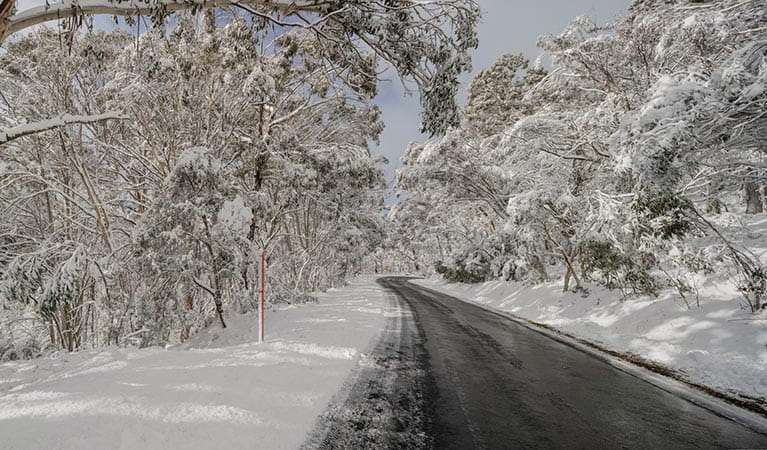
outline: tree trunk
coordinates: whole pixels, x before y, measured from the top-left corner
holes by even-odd
[[[210,281],[215,285],[211,293],[213,297],[216,309],[216,312],[222,326],[222,328],[226,328],[226,324],[223,317],[223,306],[221,294],[222,285],[220,277],[220,269],[216,261],[216,255],[211,244],[212,239],[211,236],[207,217],[203,215],[203,220],[207,241],[204,243],[209,253],[213,267],[213,273],[210,277]]]
[[[62,332],[63,336],[62,341],[66,349],[70,352],[74,350],[73,341],[73,333],[70,315],[69,305],[66,303],[64,303],[61,308],[61,324],[63,328]]]
[[[746,197],[746,214],[756,214],[764,212],[764,209],[761,192],[761,187],[759,183],[752,181],[747,181],[744,186]]]
[[[9,33],[8,25],[8,19],[11,15],[15,2],[15,0],[0,0],[0,42],[1,44]]]
[[[721,188],[721,177],[717,176],[716,177],[712,177],[708,184],[707,189],[707,202],[706,211],[709,213],[720,214],[722,205],[720,200],[718,194]]]
[[[582,288],[579,277],[575,271],[571,258],[564,250],[560,250],[564,263],[566,267],[565,284],[563,291],[568,291],[570,279],[571,275],[576,284],[574,290],[577,291],[581,290]]]
[[[543,263],[538,255],[533,254],[530,258],[530,266],[538,273],[540,277],[542,282],[546,282],[550,279],[546,271],[545,267]]]
[[[48,329],[51,346],[55,348],[56,344],[56,331],[53,319],[49,319],[48,322]]]
[[[187,312],[185,315],[184,321],[180,335],[180,342],[184,343],[190,338],[191,328],[187,321],[188,313],[192,312],[194,305],[193,297],[191,293],[187,293],[184,299],[184,306]]]

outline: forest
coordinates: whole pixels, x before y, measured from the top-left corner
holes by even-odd
[[[713,274],[726,274],[737,287],[745,309],[758,313],[767,303],[767,271],[754,246],[764,247],[759,215],[764,212],[767,195],[767,6],[764,1],[668,1],[636,0],[623,17],[603,26],[582,15],[559,33],[538,38],[541,57],[533,62],[511,52],[472,79],[459,124],[438,138],[411,144],[403,158],[406,168],[398,172],[397,185],[410,196],[395,206],[389,217],[393,232],[387,252],[394,251],[408,270],[434,270],[452,282],[475,283],[498,279],[531,283],[560,280],[564,290],[588,292],[588,285],[597,284],[619,292],[624,298],[673,290],[688,309],[701,302],[701,284]]]
[[[148,21],[120,3],[103,2],[107,12],[136,31],[94,29],[92,20],[59,4],[18,12],[4,22],[9,30],[44,20],[56,9],[60,30],[43,27],[8,37],[0,54],[0,304],[0,354],[6,358],[29,357],[48,350],[70,350],[111,345],[149,346],[180,342],[213,323],[226,327],[226,315],[252,311],[256,305],[260,253],[266,255],[268,300],[271,304],[310,301],[309,293],[338,285],[364,268],[364,256],[380,245],[384,234],[382,161],[369,153],[383,126],[378,108],[370,100],[376,95],[378,62],[390,63],[416,89],[423,91],[425,129],[436,131],[456,121],[457,107],[450,107],[458,76],[468,64],[467,50],[475,46],[474,25],[479,11],[473,3],[448,0],[398,9],[371,1],[345,5],[334,2],[308,2],[303,8],[291,3],[206,9],[204,3],[184,2],[190,10],[171,16],[169,11],[152,11]],[[441,28],[454,29],[448,37]]]
[[[162,1],[144,18],[132,15],[138,9],[105,0],[103,9],[77,12],[65,6],[18,13],[1,21],[0,35],[7,35],[0,51],[0,359],[32,357],[48,351],[119,345],[149,346],[183,342],[207,326],[226,326],[227,316],[255,310],[260,252],[267,254],[269,303],[310,303],[312,293],[337,286],[356,274],[377,272],[437,273],[452,281],[473,283],[496,279],[533,283],[561,279],[563,289],[585,292],[594,282],[628,297],[675,290],[690,308],[698,301],[701,275],[727,271],[750,311],[759,312],[767,303],[767,269],[741,237],[750,220],[767,207],[767,9],[764,0],[636,0],[623,16],[605,25],[580,16],[558,34],[540,36],[538,61],[510,52],[471,80],[465,105],[456,104],[461,75],[469,72],[481,5],[469,0],[387,2],[235,2],[214,11],[202,3]],[[394,206],[385,206],[384,160],[369,151],[384,127],[376,101],[381,66],[389,64],[422,104],[422,130],[433,138],[411,144],[401,159],[407,166],[397,173],[397,189],[405,193]],[[87,13],[112,15],[125,27],[107,31],[96,28]],[[49,17],[59,17],[59,29],[28,28]]]

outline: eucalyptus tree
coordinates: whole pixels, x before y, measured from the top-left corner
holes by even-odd
[[[3,94],[3,120],[8,124],[42,121],[49,117],[60,117],[52,132],[20,135],[5,144],[2,155],[2,208],[3,260],[2,297],[7,309],[14,311],[35,311],[47,325],[50,343],[71,350],[95,338],[99,318],[94,300],[101,285],[99,267],[105,263],[101,258],[116,249],[113,227],[121,225],[112,208],[120,202],[120,188],[113,184],[106,156],[94,142],[111,135],[108,123],[83,121],[79,118],[103,116],[99,92],[105,83],[109,66],[129,39],[127,35],[95,33],[87,36],[72,54],[60,51],[56,33],[42,31],[7,46],[7,50],[1,57],[0,83]],[[10,129],[24,129],[23,124]],[[15,319],[24,320],[24,313]]]
[[[73,349],[82,345],[134,341],[145,345],[185,339],[216,316],[223,326],[225,311],[246,311],[254,306],[257,253],[265,250],[274,276],[269,279],[272,300],[293,301],[302,292],[334,286],[359,269],[363,256],[380,244],[382,175],[367,147],[382,130],[378,109],[369,102],[375,85],[356,85],[350,71],[325,65],[316,36],[303,28],[276,35],[262,23],[237,17],[221,29],[187,14],[164,36],[155,29],[133,42],[124,34],[90,34],[72,39],[68,51],[60,51],[58,35],[45,31],[9,43],[1,76],[10,125],[46,117],[62,117],[50,126],[33,125],[34,133],[16,135],[3,152],[4,212],[8,218],[1,262],[7,269],[0,283],[5,310],[0,321],[16,344],[24,320],[30,320],[33,342]],[[119,109],[119,122],[81,124]],[[68,109],[87,119],[66,122]],[[50,327],[50,338],[42,338],[46,322]],[[18,232],[20,224],[35,230]]]
[[[504,206],[493,208],[501,225],[488,234],[481,248],[490,252],[501,243],[507,271],[527,278],[546,279],[552,274],[551,263],[560,265],[566,289],[572,280],[577,288],[586,277],[629,292],[654,292],[670,284],[684,296],[689,290],[690,271],[709,270],[715,259],[731,259],[745,277],[739,286],[752,304],[762,304],[764,271],[758,261],[720,232],[701,210],[755,213],[763,210],[764,156],[764,1],[677,2],[635,1],[625,16],[603,27],[584,17],[577,18],[560,33],[540,37],[539,46],[552,63],[548,74],[527,68],[526,60],[507,55],[473,79],[462,124],[440,140],[412,147],[404,161],[410,165],[399,175],[403,186],[436,208],[453,209],[457,198],[473,199],[474,212],[452,223],[455,230],[477,218],[476,211],[494,197]],[[460,271],[473,256],[455,249],[447,264]],[[702,250],[695,239],[706,232],[717,236],[718,245]],[[469,192],[476,183],[495,187],[483,195]],[[474,231],[487,230],[475,222]],[[485,265],[485,273],[497,276]]]
[[[423,108],[422,129],[433,134],[441,132],[458,121],[457,106],[454,99],[459,87],[459,76],[471,68],[469,51],[477,46],[475,27],[479,16],[479,8],[473,0],[418,0],[392,1],[362,0],[347,2],[315,0],[295,1],[280,0],[274,1],[253,0],[239,1],[224,0],[208,1],[146,0],[74,2],[67,0],[21,11],[13,9],[14,0],[4,0],[0,9],[0,41],[12,34],[38,24],[61,19],[71,35],[83,22],[83,16],[95,14],[133,17],[140,15],[150,15],[156,27],[162,29],[168,14],[177,11],[228,7],[246,11],[253,19],[274,25],[281,32],[293,29],[312,36],[319,44],[316,49],[324,66],[335,71],[358,89],[374,90],[378,79],[378,59],[384,60],[396,69],[400,77],[418,90]]]

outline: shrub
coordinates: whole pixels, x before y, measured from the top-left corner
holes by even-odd
[[[487,274],[473,272],[462,266],[454,267],[449,267],[438,261],[435,265],[436,272],[443,276],[444,279],[450,282],[463,283],[467,283],[472,284],[487,281]]]
[[[612,244],[608,242],[591,240],[583,244],[581,260],[582,272],[587,279],[595,280],[609,289],[619,289],[625,297],[628,293],[657,295],[659,287],[657,280],[648,271],[654,263],[654,258],[649,254],[639,254],[632,257],[622,252]]]
[[[694,218],[694,204],[688,199],[677,195],[670,191],[660,190],[638,195],[631,207],[636,214],[639,222],[637,232],[649,234],[656,238],[667,240],[674,238],[682,238],[693,231],[699,230],[699,226]]]

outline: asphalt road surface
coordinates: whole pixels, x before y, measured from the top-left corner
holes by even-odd
[[[600,359],[523,326],[503,316],[440,293],[410,284],[407,279],[394,277],[377,280],[391,291],[394,313],[379,345],[365,357],[352,383],[348,397],[331,408],[321,424],[322,434],[307,444],[307,448],[426,448],[449,449],[586,449],[767,448],[767,436],[694,404],[619,369]]]

